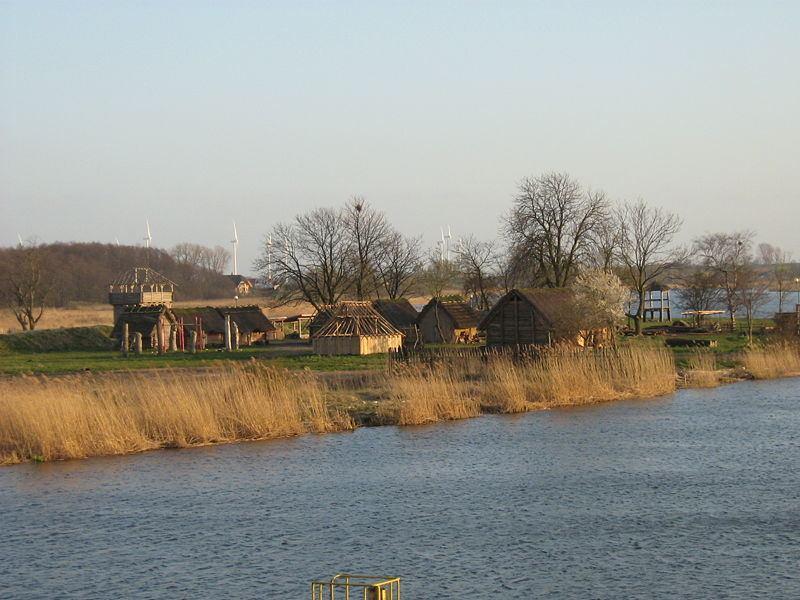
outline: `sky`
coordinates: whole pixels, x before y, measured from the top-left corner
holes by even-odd
[[[402,231],[435,243],[441,226],[451,226],[454,236],[496,237],[521,177],[562,170],[618,202],[642,199],[683,216],[682,242],[711,231],[753,229],[759,237],[800,255],[800,69],[800,2],[344,2],[177,2],[40,2],[0,0],[0,245],[16,244],[18,235],[43,241],[97,241],[142,244],[148,218],[155,246],[168,247],[182,241],[230,245],[233,219],[238,225],[240,271],[247,272],[271,226],[313,207],[342,205],[352,195],[362,195]]]

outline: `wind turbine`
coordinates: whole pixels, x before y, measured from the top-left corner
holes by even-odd
[[[24,244],[23,240],[21,236],[22,235],[18,233],[18,243],[20,247],[24,246]]]
[[[446,243],[446,257],[448,261],[450,260],[451,240],[452,237],[451,232],[450,226],[448,224],[447,228]]]
[[[115,243],[118,248],[120,245],[119,239],[116,236],[115,239]]]
[[[233,246],[233,275],[238,275],[238,235],[236,226],[235,221],[233,221],[234,239],[230,241]]]
[[[445,259],[446,251],[446,247],[444,229],[440,227],[441,236],[441,240],[437,244],[440,249],[440,260],[443,262]]]
[[[145,242],[145,247],[149,249],[151,245],[152,239],[150,227],[149,223],[149,219],[147,220],[146,221],[146,230],[147,234],[145,238],[143,238]]]

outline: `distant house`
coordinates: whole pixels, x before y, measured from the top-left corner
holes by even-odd
[[[485,332],[487,346],[513,346],[548,345],[558,340],[559,321],[565,318],[580,318],[579,313],[570,313],[574,298],[572,292],[566,289],[532,288],[530,289],[514,289],[503,296],[493,307],[480,324],[480,329]],[[604,329],[598,330],[582,330],[573,342],[581,346],[588,345],[599,346],[606,342],[608,331]]]
[[[387,352],[402,348],[403,334],[375,310],[369,302],[342,302],[334,307],[330,307],[330,316],[325,325],[312,335],[312,344],[314,353],[324,355],[362,355]]]
[[[164,351],[168,351],[171,330],[176,321],[174,315],[169,307],[165,305],[146,305],[142,306],[129,306],[117,316],[112,335],[116,339],[121,342],[124,336],[125,325],[128,325],[128,336],[131,341],[136,333],[142,334],[142,348],[159,350]]]
[[[241,275],[235,275],[231,274],[226,277],[234,284],[235,295],[240,296],[245,296],[250,294],[254,288],[255,282],[252,278],[248,278]]]
[[[283,330],[276,327],[259,306],[249,306],[221,307],[181,307],[173,310],[177,322],[187,331],[196,330],[201,338],[201,346],[224,345],[225,336],[225,315],[230,315],[232,322],[237,325],[240,336],[240,344],[245,346],[276,339],[283,339]]]
[[[417,324],[421,338],[426,343],[452,343],[474,340],[477,335],[480,318],[480,314],[466,302],[456,301],[443,301],[433,298],[423,307],[417,319]]]
[[[419,313],[407,299],[399,299],[395,300],[385,299],[372,300],[372,307],[396,328],[404,334],[404,344],[408,346],[412,346],[416,344],[419,338],[418,334],[417,321]]]

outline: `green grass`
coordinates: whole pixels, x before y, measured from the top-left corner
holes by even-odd
[[[111,351],[14,352],[0,352],[0,374],[10,375],[32,373],[55,374],[85,371],[107,371],[161,368],[201,368],[212,365],[222,360],[235,361],[257,360],[267,362],[273,367],[297,370],[308,369],[318,371],[343,371],[379,369],[385,366],[387,358],[383,355],[355,356],[319,356],[311,354],[310,347],[292,348],[277,346],[247,348],[236,352],[209,350],[192,355],[188,353],[170,353],[160,356],[150,353],[123,357],[119,352]]]
[[[0,353],[7,352],[26,352],[31,353],[69,351],[93,351],[112,350],[114,343],[110,336],[113,329],[109,326],[98,325],[90,327],[64,328],[39,330],[0,335]]]

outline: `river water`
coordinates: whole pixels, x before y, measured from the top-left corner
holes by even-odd
[[[686,390],[669,397],[408,428],[366,428],[350,433],[37,465],[0,468],[0,598],[309,598],[308,581],[341,570],[402,576],[407,600],[450,598],[800,598],[800,380],[788,380],[742,384],[708,391]]]

